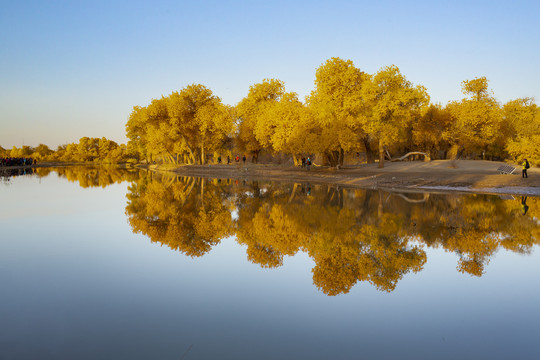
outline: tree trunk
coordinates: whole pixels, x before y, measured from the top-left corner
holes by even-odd
[[[202,145],[201,148],[201,165],[204,165],[205,163],[205,156],[204,145]]]
[[[204,187],[205,179],[201,179],[201,194],[200,192],[201,196],[202,206],[204,209]]]
[[[362,138],[362,141],[365,149],[367,161],[368,164],[373,163],[374,163],[373,151],[370,146],[369,142],[369,138],[370,137],[366,136]]]
[[[175,164],[176,162],[173,155],[168,151],[167,152],[167,157],[171,164]]]
[[[378,209],[377,211],[379,220],[381,220],[384,214],[383,209],[383,194],[381,190],[379,190],[379,196]]]
[[[325,153],[325,154],[327,158],[329,166],[334,167],[338,165],[339,163],[339,158],[340,152],[338,151],[333,151]]]
[[[383,143],[381,139],[378,140],[379,148],[379,163],[378,167],[380,168],[384,168],[384,156],[385,156],[384,152],[384,148]]]
[[[261,150],[256,150],[252,152],[252,163],[258,163],[258,158],[260,151]]]

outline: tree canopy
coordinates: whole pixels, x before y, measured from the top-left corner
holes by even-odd
[[[462,81],[461,86],[465,97],[445,104],[433,104],[425,87],[413,84],[395,65],[386,66],[372,74],[362,71],[350,60],[332,57],[315,69],[314,88],[305,99],[300,99],[296,93],[286,90],[284,81],[272,77],[250,86],[248,93],[234,106],[226,105],[206,86],[199,84],[189,85],[168,95],[151,100],[149,104],[134,106],[126,123],[127,146],[104,138],[82,137],[78,143],[64,144],[53,150],[42,144],[35,148],[28,146],[8,150],[0,148],[3,157],[32,157],[38,160],[113,163],[129,161],[157,162],[175,164],[202,164],[242,152],[257,162],[261,153],[291,159],[297,164],[300,157],[317,158],[321,165],[342,166],[346,156],[357,156],[362,152],[367,163],[374,162],[377,156],[380,167],[384,166],[385,157],[400,156],[409,152],[424,152],[432,159],[455,158],[513,160],[519,161],[526,157],[534,164],[540,163],[540,111],[533,98],[519,98],[500,105],[489,87],[489,80],[484,76]]]

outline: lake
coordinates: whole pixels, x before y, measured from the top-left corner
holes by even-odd
[[[305,183],[283,183],[242,179],[205,179],[112,168],[65,167],[7,174],[0,178],[0,285],[0,359],[479,359],[535,359],[539,358],[540,310],[540,198],[532,197],[366,190]]]

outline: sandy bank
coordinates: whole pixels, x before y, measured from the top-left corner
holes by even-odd
[[[310,171],[298,167],[262,164],[200,165],[195,165],[172,167],[150,166],[150,170],[174,172],[179,175],[221,178],[235,178],[318,183],[328,183],[352,187],[365,188],[385,188],[404,189],[422,191],[451,191],[504,194],[523,194],[540,196],[540,169],[532,168],[528,170],[529,178],[521,179],[521,167],[515,164],[516,170],[516,175],[501,175],[496,170],[507,163],[500,162],[469,160],[462,160],[454,162],[447,160],[435,160],[430,162],[386,162],[384,168],[379,169],[377,164],[370,164],[340,169],[312,166]]]

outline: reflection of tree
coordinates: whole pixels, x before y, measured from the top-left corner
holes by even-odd
[[[152,241],[157,241],[190,256],[202,256],[227,236],[235,234],[238,243],[245,245],[249,261],[270,268],[282,266],[285,256],[294,256],[299,250],[307,253],[316,264],[312,270],[314,284],[327,295],[346,293],[359,281],[369,282],[381,291],[393,291],[404,274],[421,271],[426,261],[425,247],[439,247],[458,255],[458,271],[478,276],[482,275],[489,260],[500,247],[524,254],[539,243],[538,208],[537,198],[528,199],[529,212],[523,217],[520,200],[511,201],[492,196],[474,195],[400,194],[348,189],[317,185],[252,182],[221,182],[190,178],[161,177],[154,179],[148,174],[131,185],[126,212],[133,230],[149,236]]]
[[[78,182],[80,186],[84,188],[93,187],[100,187],[104,188],[109,185],[126,181],[133,181],[139,177],[137,169],[125,169],[113,166],[90,167],[88,166],[67,166],[65,167],[40,167],[35,169],[35,172],[38,176],[43,177],[49,176],[50,173],[55,172],[61,177],[65,178],[71,182]]]
[[[308,246],[307,251],[315,261],[316,265],[313,270],[313,276],[314,282],[321,290],[330,295],[348,292],[357,281],[369,281],[379,289],[389,291],[393,290],[401,277],[410,271],[420,271],[425,261],[425,253],[416,246],[409,246],[408,235],[401,230],[402,216],[398,214],[384,214],[378,217],[378,207],[372,206],[370,212],[362,211],[361,217],[355,207],[323,206],[313,203],[309,205],[309,213],[317,215],[310,218],[311,222],[310,227],[313,233]]]
[[[180,251],[190,256],[201,256],[208,252],[225,237],[231,235],[232,223],[231,213],[226,204],[222,190],[219,186],[198,178],[165,178],[161,181],[151,181],[151,174],[131,185],[127,196],[129,201],[126,211],[131,225],[135,233],[142,233],[148,236],[152,242],[159,242],[168,246],[172,249]]]
[[[293,237],[297,232],[287,228],[294,225],[287,221],[280,212],[279,209],[273,210],[272,203],[274,198],[284,198],[288,193],[281,188],[274,186],[267,186],[263,189],[260,188],[258,182],[253,182],[250,186],[239,190],[237,196],[238,218],[236,222],[236,231],[237,241],[248,246],[247,251],[248,259],[253,262],[259,264],[264,267],[275,267],[283,265],[283,255],[294,255],[300,246],[300,242]],[[275,244],[270,237],[280,236]]]
[[[422,210],[417,212],[414,217],[416,235],[430,246],[441,247],[455,253],[459,256],[458,271],[481,277],[492,255],[501,247],[517,252],[526,253],[530,251],[532,246],[539,243],[540,237],[538,224],[534,218],[521,216],[521,204],[516,200],[504,200],[498,197],[483,195],[470,195],[466,196],[458,195],[430,196],[428,204]]]
[[[314,283],[324,292],[330,295],[348,292],[357,281],[369,281],[382,290],[393,291],[398,280],[407,272],[420,270],[425,260],[425,253],[417,247],[410,247],[406,236],[401,236],[399,216],[386,215],[381,219],[365,216],[364,202],[369,202],[370,196],[362,197],[362,208],[344,207],[344,189],[319,188],[308,196],[305,187],[300,191],[294,186],[290,191],[294,196],[286,192],[271,196],[266,191],[264,203],[258,197],[247,198],[247,203],[254,206],[242,206],[239,215],[238,241],[248,245],[248,256],[251,261],[259,263],[264,267],[281,266],[284,255],[293,255],[302,248],[313,258],[316,264],[313,270]]]

